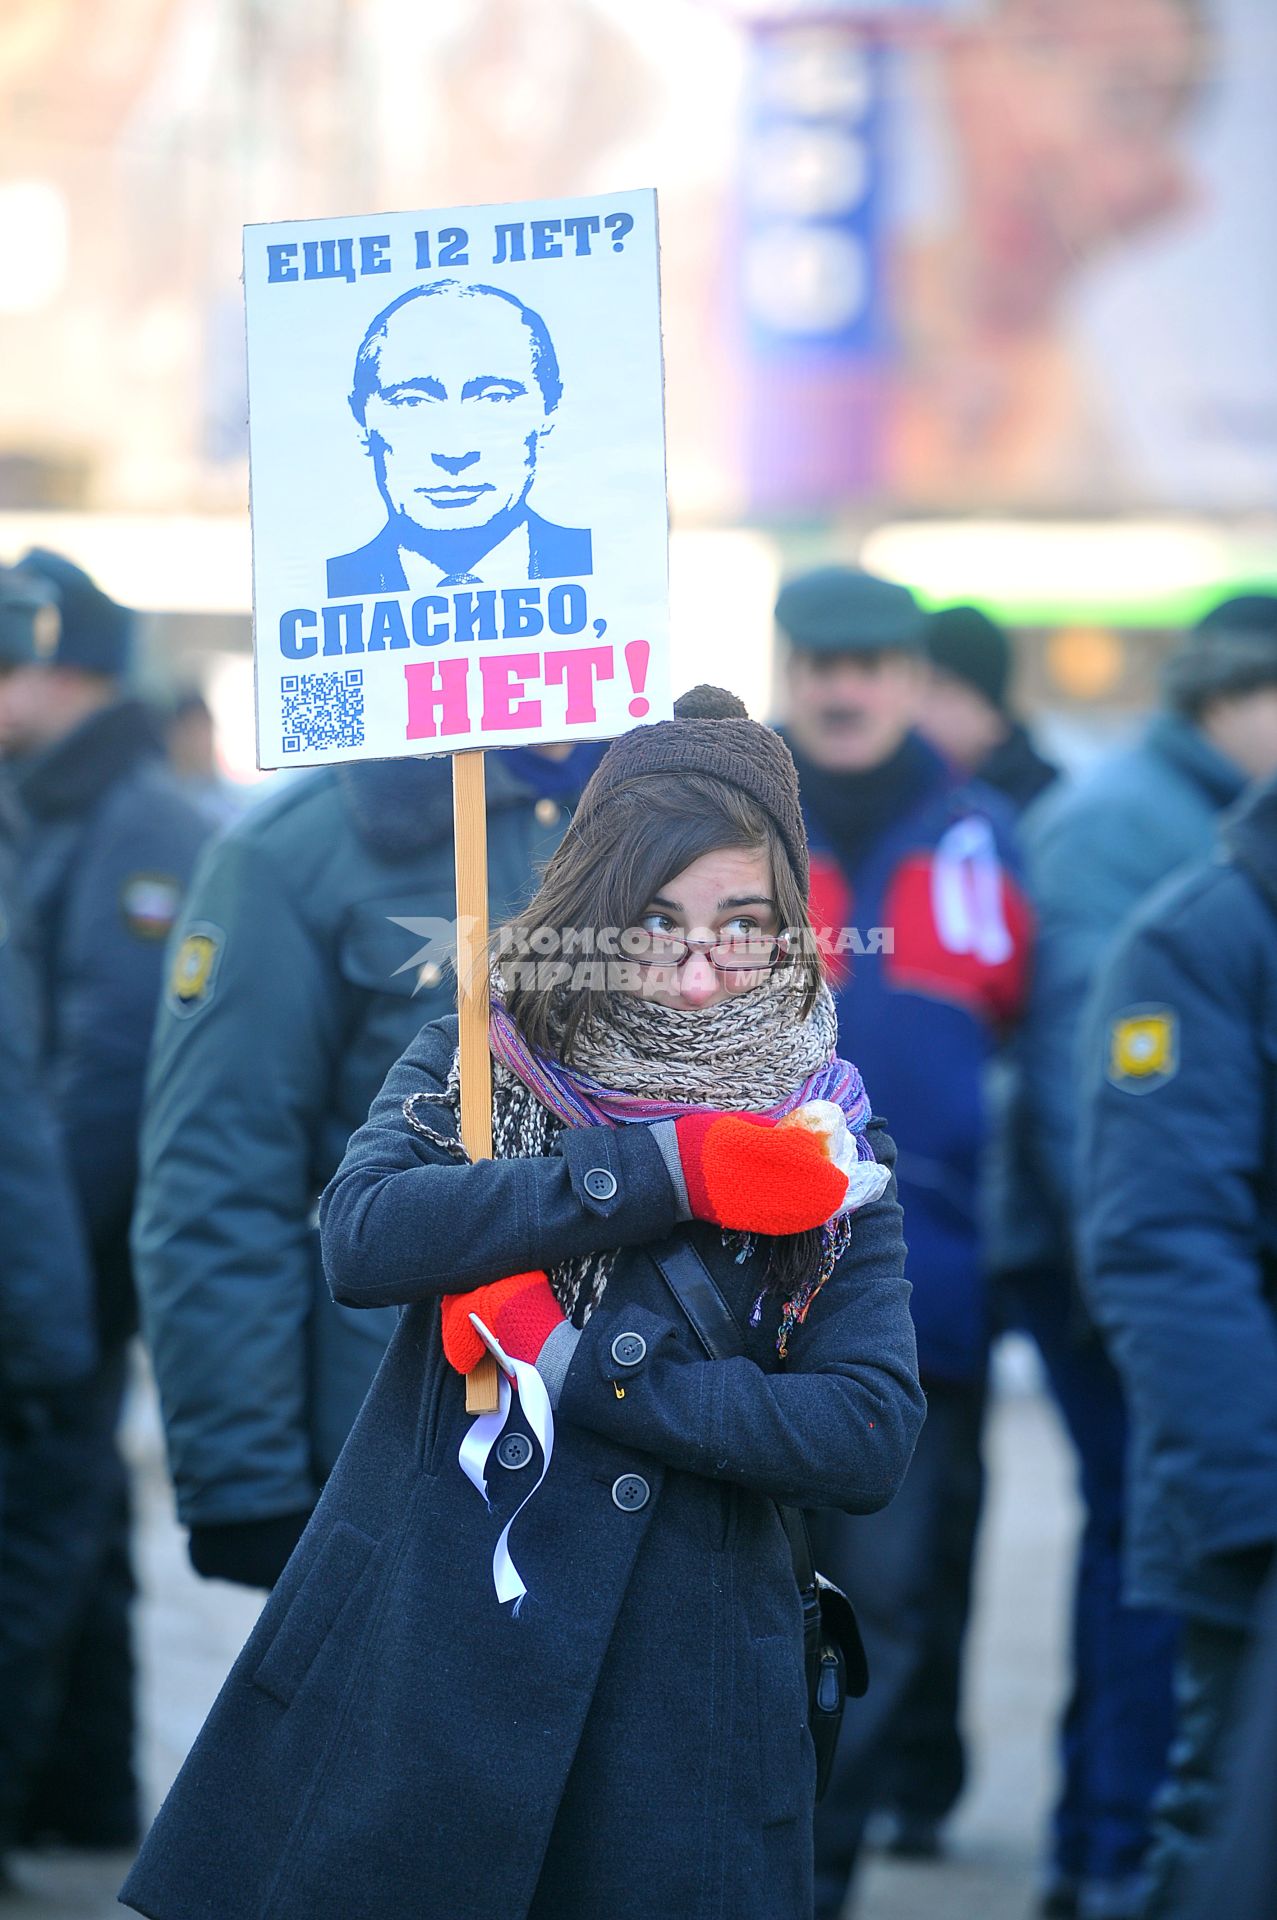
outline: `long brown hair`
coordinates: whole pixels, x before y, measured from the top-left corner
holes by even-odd
[[[516,931],[537,949],[562,951],[569,934],[585,929],[626,929],[636,925],[655,893],[699,857],[731,846],[767,851],[780,928],[791,935],[790,951],[781,964],[797,969],[804,981],[801,1017],[811,1012],[823,980],[823,969],[806,902],[784,843],[767,814],[742,791],[703,774],[640,775],[610,791],[602,804],[578,812]],[[602,1015],[603,987],[541,985],[516,973],[506,992],[506,1010],[530,1047],[570,1063],[573,1040],[582,1027]],[[826,1252],[820,1230],[767,1239],[766,1287],[783,1298],[814,1274]],[[516,929],[504,928],[497,934],[498,952],[514,937]]]

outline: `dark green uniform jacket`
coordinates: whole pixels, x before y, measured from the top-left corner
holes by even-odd
[[[1129,925],[1094,988],[1082,1050],[1080,1216],[1088,1298],[1124,1383],[1132,1424],[1127,1586],[1133,1604],[1167,1607],[1232,1626],[1249,1627],[1263,1569],[1277,1540],[1277,781],[1261,789],[1222,829],[1218,855],[1152,895]]]
[[[207,850],[175,934],[152,1056],[134,1245],[144,1325],[156,1369],[180,1517],[191,1526],[264,1521],[309,1511],[349,1429],[396,1322],[393,1308],[361,1314],[333,1304],[323,1279],[315,1220],[317,1200],[392,1064],[422,1023],[452,1010],[454,989],[447,959],[455,912],[449,763],[427,760],[357,765],[304,775],[259,805]],[[489,754],[487,767],[490,895],[494,917],[527,901],[540,863],[553,853],[597,752],[581,748],[559,766],[528,754]]]

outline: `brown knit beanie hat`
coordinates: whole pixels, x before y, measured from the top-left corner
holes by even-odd
[[[799,798],[796,768],[788,747],[775,730],[751,719],[741,699],[725,689],[701,684],[676,700],[673,720],[637,727],[614,740],[585,788],[577,810],[578,820],[599,807],[611,791],[632,779],[652,775],[698,773],[739,789],[771,818],[789,854],[804,900],[809,892],[809,854]]]

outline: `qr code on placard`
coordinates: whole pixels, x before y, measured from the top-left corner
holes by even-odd
[[[282,751],[287,754],[355,747],[364,744],[364,691],[361,669],[283,676],[280,682],[282,701]]]

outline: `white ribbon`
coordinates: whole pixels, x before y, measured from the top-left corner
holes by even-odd
[[[1002,871],[991,826],[985,818],[973,814],[954,824],[937,845],[932,870],[932,905],[938,937],[948,952],[974,955],[985,965],[999,965],[1011,957],[1013,947],[1002,905]]]
[[[500,1369],[498,1410],[476,1417],[461,1444],[458,1457],[461,1469],[491,1510],[487,1484],[487,1462],[508,1418],[512,1400],[511,1375],[514,1379],[527,1422],[543,1454],[541,1473],[503,1529],[493,1555],[493,1580],[498,1602],[513,1601],[516,1617],[527,1589],[510,1555],[508,1540],[513,1524],[542,1485],[552,1457],[554,1437],[553,1415],[546,1388],[535,1366],[505,1354],[487,1328],[474,1315],[470,1317],[494,1353]]]
[[[502,1371],[499,1375],[497,1411],[480,1415],[474,1420],[461,1444],[458,1457],[463,1472],[490,1508],[491,1504],[487,1489],[486,1474],[488,1457],[505,1424],[511,1403],[511,1384],[506,1374]]]

